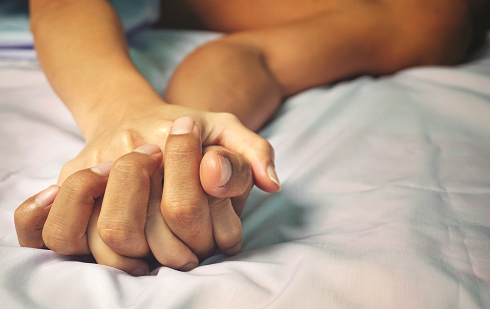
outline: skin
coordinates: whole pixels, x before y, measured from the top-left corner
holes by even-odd
[[[204,156],[194,148],[200,148],[200,134],[198,126],[194,126],[191,132],[184,134],[171,134],[167,140],[164,155],[157,145],[145,145],[121,157],[113,163],[107,162],[94,168],[84,169],[69,176],[59,189],[56,185],[49,189],[57,191],[46,200],[40,201],[37,194],[23,203],[15,212],[15,222],[20,245],[37,248],[49,248],[61,254],[72,255],[82,255],[92,253],[98,263],[115,267],[135,274],[148,274],[149,267],[144,259],[152,254],[162,264],[176,269],[187,270],[196,267],[201,259],[210,255],[217,246],[224,252],[234,255],[240,251],[242,238],[241,224],[238,216],[243,209],[245,200],[253,185],[251,167],[245,159],[219,146],[206,147]],[[226,158],[234,171],[224,186],[220,185],[221,176],[219,156]],[[163,215],[171,211],[170,217],[175,216],[176,220],[166,220]],[[190,186],[195,186],[179,190],[171,186]],[[168,186],[161,187],[163,178]],[[182,165],[189,166],[182,172]],[[209,199],[208,192],[214,196]],[[199,233],[192,232],[197,228]]]
[[[78,246],[69,246],[68,252],[58,248],[56,233],[50,226],[65,226],[67,235],[78,229],[78,239],[87,239],[89,249],[100,263],[128,270],[120,257],[136,259],[152,252],[163,265],[182,269],[184,264],[175,262],[186,247],[195,257],[204,258],[212,252],[215,242],[224,252],[237,253],[229,247],[237,240],[227,234],[238,235],[237,200],[242,206],[251,182],[237,181],[236,188],[248,188],[240,194],[223,193],[208,177],[220,178],[218,151],[225,151],[236,159],[232,164],[248,162],[255,185],[268,192],[280,190],[275,173],[268,173],[273,165],[273,150],[267,142],[251,132],[263,126],[287,97],[308,88],[363,74],[379,75],[392,73],[407,67],[426,65],[448,65],[460,62],[482,37],[488,19],[488,2],[455,0],[303,1],[188,0],[163,2],[162,26],[219,30],[228,34],[197,49],[183,61],[174,73],[162,98],[136,70],[130,59],[121,25],[113,9],[105,0],[31,0],[31,24],[39,60],[53,88],[71,111],[87,143],[80,154],[64,166],[59,179],[61,198],[81,183],[100,188],[96,181],[77,174],[101,162],[117,160],[108,182],[103,200],[88,208],[93,215],[79,227],[75,219],[71,224],[33,206],[33,198],[16,213],[20,243],[31,247],[48,242],[48,247],[66,255]],[[144,144],[155,144],[165,153],[164,170],[166,184],[161,194],[158,188],[160,170],[130,176],[146,191],[148,222],[144,223],[145,202],[135,205],[131,202],[136,193],[127,188],[127,176],[119,170],[127,168],[128,152]],[[176,148],[167,153],[168,135],[173,122],[183,116],[190,116],[200,130],[200,139],[180,147],[192,147],[193,158]],[[42,240],[22,231],[30,217],[38,230],[43,227]],[[172,168],[172,160],[188,160],[189,169]],[[173,237],[183,244],[163,248],[163,239]],[[223,147],[207,151],[200,164],[201,148],[210,145]],[[123,192],[122,200],[112,200],[110,192]],[[117,202],[126,204],[123,212],[110,207]],[[79,196],[99,201],[90,190]],[[234,169],[233,177],[241,178],[242,169]],[[73,182],[70,175],[77,175],[83,179]],[[159,217],[157,205],[162,193]],[[186,199],[183,191],[196,199]],[[100,246],[90,246],[90,238]],[[166,173],[182,175],[169,178]],[[145,231],[144,224],[155,227]],[[56,199],[50,208],[57,209]],[[192,264],[196,261],[189,258],[184,260]],[[87,252],[87,244],[80,252]],[[152,231],[160,237],[152,237]]]
[[[226,147],[228,153],[240,155],[251,167],[254,184],[268,192],[274,192],[280,189],[275,174],[270,172],[274,165],[272,148],[267,141],[244,127],[234,115],[225,113],[213,113],[191,108],[168,104],[137,71],[130,59],[121,25],[112,7],[104,0],[74,1],[54,0],[50,1],[34,0],[31,4],[31,27],[34,37],[39,60],[51,85],[72,113],[86,141],[86,145],[79,155],[64,166],[59,178],[58,185],[62,184],[76,172],[107,161],[114,161],[141,145],[154,144],[164,151],[168,134],[174,121],[185,116],[190,116],[200,130],[200,146],[217,145]],[[131,222],[116,219],[110,216],[110,203],[102,203],[97,224],[99,236],[111,250],[131,256],[127,251],[144,252],[145,247],[141,231],[142,222],[129,215]],[[217,236],[209,224],[201,229],[195,229],[183,236],[195,255],[202,259],[213,252],[214,242],[209,235],[219,239],[226,239],[225,231],[220,228]],[[126,243],[133,244],[135,248],[128,249],[120,243],[125,241],[127,226],[138,227],[140,237]],[[185,204],[181,207],[189,217],[194,216],[196,224],[205,210]],[[164,211],[165,221],[177,230],[182,220],[172,211]],[[72,251],[59,249],[56,240],[47,247],[64,254]],[[201,247],[192,244],[191,239],[207,239]],[[216,189],[209,198],[220,198]],[[60,216],[58,226],[66,225]],[[249,183],[242,184],[242,188],[250,188]],[[77,227],[73,224],[68,226],[68,230]],[[164,266],[175,267],[165,261]],[[22,216],[17,216],[17,221],[22,221]],[[46,237],[51,234],[47,228]],[[203,160],[205,165],[212,162]],[[172,204],[174,210],[180,208]],[[25,212],[18,212],[26,217]],[[120,264],[109,264],[116,267]],[[202,183],[204,187],[211,185]],[[215,168],[213,173],[220,171]]]
[[[258,9],[241,1],[200,0],[199,8],[203,13],[199,14],[197,1],[188,0],[183,2],[204,28],[231,32],[228,35],[204,45],[186,58],[175,71],[163,97],[171,103],[214,111],[225,110],[234,114],[250,129],[257,130],[273,115],[282,101],[289,96],[305,89],[364,74],[377,75],[390,74],[408,67],[428,65],[451,65],[461,62],[471,49],[482,40],[482,29],[488,29],[489,3],[463,0],[398,1],[307,1],[304,6],[302,1],[291,1],[290,10],[284,8],[281,1],[268,1],[257,3]],[[206,11],[208,7],[238,14],[210,13]],[[478,20],[488,20],[485,25]]]

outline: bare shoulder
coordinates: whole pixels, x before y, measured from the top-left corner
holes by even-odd
[[[174,28],[185,28],[204,29],[228,32],[262,29],[286,24],[310,18],[324,13],[336,11],[340,9],[346,9],[360,3],[366,2],[366,0],[232,0],[183,0],[179,1],[169,0],[161,0],[161,21],[160,26]]]
[[[438,46],[444,49],[451,48],[457,55],[453,58],[461,60],[463,56],[476,48],[484,41],[486,32],[490,27],[490,0],[380,0],[388,5],[397,14],[397,18],[405,22],[407,30],[414,35],[417,33],[426,33],[431,37],[427,40],[430,40],[434,46]],[[450,63],[455,61],[447,61]],[[452,46],[445,46],[448,44]]]

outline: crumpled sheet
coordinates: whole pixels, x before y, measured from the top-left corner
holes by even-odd
[[[303,92],[286,101],[273,121],[260,132],[275,147],[277,171],[283,186],[281,193],[269,194],[253,189],[242,217],[244,240],[243,252],[231,258],[218,254],[204,261],[203,265],[187,273],[161,267],[145,277],[133,277],[121,271],[48,251],[18,247],[12,213],[28,197],[54,183],[63,164],[80,152],[84,142],[70,114],[50,88],[36,61],[22,56],[0,58],[0,308],[329,308],[490,308],[490,49],[488,44],[466,63],[452,68],[436,67],[414,68],[380,78],[363,77]],[[131,36],[132,55],[139,68],[158,90],[162,90],[172,69],[189,51],[217,34],[194,32],[144,30]]]

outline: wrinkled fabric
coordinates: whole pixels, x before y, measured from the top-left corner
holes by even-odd
[[[161,266],[145,277],[133,277],[121,271],[48,251],[18,247],[12,213],[28,197],[56,182],[61,167],[82,149],[84,142],[70,114],[51,89],[34,59],[16,58],[0,59],[0,308],[331,308],[490,308],[490,53],[488,44],[464,64],[453,68],[437,67],[412,68],[393,75],[379,78],[363,77],[303,92],[286,101],[270,124],[260,132],[275,147],[277,172],[284,187],[280,193],[268,194],[253,189],[242,216],[244,243],[243,252],[230,259],[218,253],[187,274]],[[131,53],[138,67],[157,89],[162,90],[172,70],[189,51],[218,34],[195,32],[144,30],[131,36]]]

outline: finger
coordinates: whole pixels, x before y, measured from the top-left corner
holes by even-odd
[[[241,251],[242,243],[242,229],[241,222],[231,203],[230,198],[218,198],[209,196],[209,203],[212,221],[214,238],[221,251],[229,255],[235,255]]]
[[[48,248],[58,253],[66,255],[84,255],[90,252],[88,247],[86,231],[95,200],[102,195],[105,189],[109,173],[112,166],[113,162],[105,162],[92,168],[79,171],[73,174],[65,180],[51,208],[43,229],[42,234],[44,242]]]
[[[208,198],[213,228],[213,232],[216,243],[221,251],[229,255],[235,255],[241,251],[242,243],[242,228],[239,216],[243,209],[250,191],[253,186],[253,182],[250,165],[244,158],[229,151],[223,147],[219,146],[209,146],[204,149],[205,154],[201,163],[201,182],[206,192],[210,195]],[[235,197],[232,199],[227,197]]]
[[[200,163],[202,158],[199,128],[190,117],[181,117],[174,122],[171,132],[167,139],[164,160],[164,184],[161,211],[168,226],[178,238],[183,241],[200,259],[210,256],[215,249],[208,203],[206,195],[200,183],[199,171]]]
[[[94,257],[98,264],[109,266],[122,270],[136,276],[149,275],[149,265],[143,260],[120,255],[114,251],[108,246],[105,243],[101,238],[97,230],[97,222],[99,218],[101,206],[101,199],[98,199],[94,208],[89,224],[87,232],[88,236],[88,245]]]
[[[14,217],[15,226],[20,246],[24,247],[39,248],[37,249],[44,248],[45,246],[42,236],[42,231],[50,210],[50,207],[54,201],[59,191],[59,187],[57,185],[53,185],[28,199],[15,210]]]
[[[144,145],[116,160],[112,169],[108,182],[97,226],[100,237],[110,248],[121,255],[132,257],[141,257],[145,256],[149,253],[149,249],[144,232],[147,214],[147,209],[150,190],[150,178],[156,170],[161,164],[163,154],[158,146],[154,145]]]
[[[204,155],[201,162],[200,171],[201,184],[206,193],[215,197],[232,197],[239,196],[254,186],[251,168],[249,163],[241,156],[233,153],[221,146],[209,146],[204,149]]]
[[[250,164],[252,168],[255,184],[261,189],[267,192],[279,192],[281,188],[275,169],[274,160],[274,150],[268,141],[246,128],[233,114],[223,113],[211,114],[211,117],[217,117],[210,123],[214,123],[212,127],[206,127],[206,131],[204,135],[203,145],[221,145],[230,150],[244,157]]]
[[[241,195],[236,197],[232,197],[230,198],[233,208],[238,216],[240,216],[244,208],[248,197],[252,188],[249,189],[249,190],[245,192]]]
[[[199,262],[197,257],[181,240],[176,237],[168,227],[162,215],[160,208],[162,193],[162,188],[163,170],[159,169],[153,176],[151,180],[151,184],[150,197],[148,205],[148,214],[145,228],[145,232],[149,247],[155,258],[164,266],[184,271],[188,271],[198,266]]]

